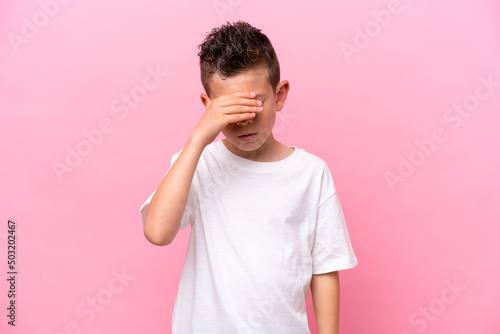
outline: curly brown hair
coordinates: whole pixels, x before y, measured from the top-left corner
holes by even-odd
[[[199,51],[201,76],[201,81],[207,95],[210,97],[210,88],[208,84],[209,78],[215,73],[219,74],[223,80],[230,76],[238,74],[250,68],[261,65],[266,65],[268,73],[268,79],[272,87],[274,93],[276,96],[276,87],[280,80],[280,69],[278,59],[274,49],[269,39],[265,34],[261,33],[261,29],[257,29],[246,22],[240,20],[232,24],[228,22],[217,28],[213,28],[198,47]]]

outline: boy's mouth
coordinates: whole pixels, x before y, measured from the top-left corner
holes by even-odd
[[[248,134],[237,136],[240,137],[247,137],[256,133],[248,133]]]
[[[251,141],[255,138],[256,134],[257,133],[249,133],[251,134],[241,135],[237,137],[244,141]]]

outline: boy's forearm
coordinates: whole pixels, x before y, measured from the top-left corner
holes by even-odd
[[[151,243],[162,246],[170,244],[173,240],[178,232],[189,194],[190,189],[194,174],[201,155],[206,145],[196,137],[191,135],[186,144],[157,189],[150,202],[147,212],[144,225],[144,234]]]
[[[322,274],[312,275],[311,286],[311,291],[313,303],[319,334],[339,334],[339,316],[340,294],[340,284],[338,271]]]

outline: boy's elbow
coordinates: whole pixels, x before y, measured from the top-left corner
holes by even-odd
[[[154,245],[159,246],[165,246],[170,244],[172,242],[164,238],[160,238],[156,235],[151,235],[145,232],[144,234],[147,240]]]
[[[157,231],[149,229],[148,221],[146,220],[144,224],[144,230],[143,228],[144,235],[149,242],[157,246],[166,246],[172,243],[173,239],[174,239],[175,235],[171,236],[165,233],[161,233]]]

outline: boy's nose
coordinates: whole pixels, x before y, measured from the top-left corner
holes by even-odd
[[[248,120],[237,122],[236,124],[240,126],[245,126],[243,125],[251,124],[253,121],[253,119],[248,119]]]

